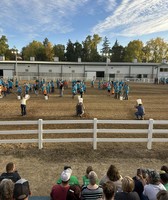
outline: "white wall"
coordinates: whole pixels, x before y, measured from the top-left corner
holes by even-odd
[[[52,73],[61,73],[61,65],[39,65],[39,72],[42,73],[51,73],[50,71],[51,69]]]
[[[13,78],[13,70],[3,70],[3,78],[8,79],[9,78]]]

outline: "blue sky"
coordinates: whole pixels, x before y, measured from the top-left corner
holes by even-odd
[[[151,39],[158,37],[162,38],[168,43],[168,0],[0,0],[0,36],[5,35],[8,40],[9,47],[11,48],[15,47],[20,50],[34,40],[43,42],[46,37],[53,45],[58,44],[62,44],[66,45],[69,39],[73,42],[77,41],[81,43],[88,35],[99,34],[103,39],[106,35],[110,42],[110,46],[113,46],[116,39],[117,39],[120,45],[126,46],[130,41],[139,39],[145,43]],[[100,44],[99,48],[103,47]]]

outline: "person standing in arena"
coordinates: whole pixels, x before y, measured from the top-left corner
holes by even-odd
[[[21,115],[23,116],[27,114],[26,105],[27,101],[30,97],[30,95],[27,95],[27,94],[21,98]]]

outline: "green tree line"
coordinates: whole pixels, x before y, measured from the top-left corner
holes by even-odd
[[[52,44],[46,37],[43,42],[36,41],[34,40],[24,47],[22,49],[18,56],[19,59],[26,60],[30,60],[30,57],[34,57],[36,61],[53,61],[54,57],[58,57],[60,62],[61,61],[77,62],[79,57],[83,62],[105,62],[108,57],[112,62],[133,62],[136,58],[137,62],[149,62],[160,63],[163,59],[168,60],[168,43],[163,39],[159,37],[150,40],[146,42],[146,44],[139,40],[134,40],[129,42],[127,46],[124,47],[116,40],[112,47],[109,40],[107,37],[102,38],[97,34],[92,35],[94,36],[88,35],[85,40],[80,43],[77,41],[74,43],[69,39],[66,45],[60,44]],[[17,49],[14,48],[10,49],[8,44],[8,40],[6,36],[2,35],[0,39],[0,55],[5,56],[5,60],[14,60],[15,56],[13,52],[16,52]],[[102,41],[102,48],[98,52],[98,46]]]

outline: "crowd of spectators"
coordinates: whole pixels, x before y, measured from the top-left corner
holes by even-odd
[[[103,177],[99,178],[92,166],[87,166],[85,175],[82,178],[82,183],[80,186],[77,176],[72,174],[72,170],[70,166],[65,166],[61,173],[60,177],[53,186],[49,195],[51,200],[168,200],[168,167],[164,165],[161,167],[159,172],[153,169],[143,169],[141,168],[137,169],[136,175],[134,177],[126,176],[122,177],[119,171],[115,165],[110,165],[106,173]],[[14,163],[11,162],[6,165],[6,172],[3,172],[0,176],[0,200],[28,200],[31,195],[31,192],[28,181],[20,176],[16,169],[16,167]]]

